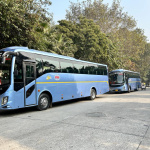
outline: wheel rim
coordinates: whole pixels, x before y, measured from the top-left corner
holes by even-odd
[[[92,90],[91,97],[94,99],[96,95],[95,96],[95,92],[96,91]]]
[[[128,89],[129,93],[131,89],[130,88],[129,86]]]
[[[43,107],[41,108],[46,108],[48,104],[48,99],[45,97],[44,96],[41,100],[40,105]]]

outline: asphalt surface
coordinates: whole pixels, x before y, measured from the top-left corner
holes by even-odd
[[[150,150],[150,87],[145,91],[138,91],[129,93],[117,94],[107,94],[101,95],[93,101],[87,100],[85,99],[59,103],[54,104],[52,108],[45,111],[38,111],[34,108],[28,108],[10,111],[0,111],[0,150]]]

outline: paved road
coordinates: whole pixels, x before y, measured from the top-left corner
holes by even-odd
[[[55,104],[53,108],[45,111],[38,111],[34,108],[29,108],[6,112],[0,111],[0,150],[150,150],[150,87],[145,91],[140,91],[128,93],[118,94],[105,94],[100,96],[93,101],[84,100],[78,101],[74,101],[63,103]]]

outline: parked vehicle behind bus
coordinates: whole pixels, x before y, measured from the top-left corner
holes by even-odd
[[[146,90],[146,84],[144,83],[142,83],[141,88],[142,90]]]
[[[108,92],[109,90],[108,76],[107,65],[78,60],[74,58],[36,50],[30,49],[26,47],[11,47],[0,50],[0,62],[1,60],[0,69],[0,109],[14,109],[26,107],[36,106],[40,110],[44,110],[48,108],[48,107],[52,107],[52,103],[57,102],[74,99],[85,97],[89,97],[91,100],[95,99],[96,95],[102,94]]]
[[[140,74],[138,72],[134,72],[129,70],[119,69],[115,70],[114,70],[109,73],[109,78],[110,92],[122,92],[126,91],[128,92],[136,90],[137,92],[141,87],[141,83]]]

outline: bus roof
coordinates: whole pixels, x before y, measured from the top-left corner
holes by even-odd
[[[139,75],[139,72],[130,71],[130,70],[121,69],[117,69],[112,71],[109,73],[118,72],[125,72],[138,73]]]
[[[13,47],[9,47],[1,49],[0,51],[6,51],[19,52],[23,51],[24,52],[34,53],[42,55],[50,56],[59,58],[71,60],[88,63],[99,65],[108,66],[104,64],[97,63],[86,61],[76,59],[72,57],[66,56],[61,55],[53,53],[42,51],[31,49],[27,48],[29,47],[15,46],[11,46]]]

